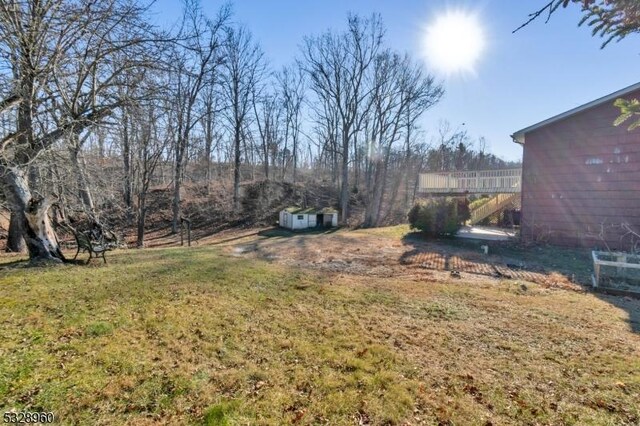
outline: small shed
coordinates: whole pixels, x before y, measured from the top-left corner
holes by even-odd
[[[320,227],[336,227],[338,224],[338,211],[334,209],[330,208],[317,209],[311,208],[290,207],[281,211],[279,217],[279,225],[284,228],[295,230],[306,229]]]

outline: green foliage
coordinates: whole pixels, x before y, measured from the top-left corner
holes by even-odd
[[[441,235],[452,235],[456,233],[467,219],[470,217],[468,201],[466,199],[446,198],[442,198],[437,200],[430,200],[426,202],[416,203],[412,209],[408,212],[408,219],[411,227],[432,236]]]
[[[548,11],[547,21],[560,6],[565,8],[572,4],[576,4],[581,7],[583,15],[579,23],[580,27],[585,24],[592,28],[592,35],[601,37],[603,41],[601,48],[605,47],[612,41],[619,41],[631,34],[640,33],[640,2],[636,0],[552,0],[536,12],[529,15],[530,19],[513,32],[524,27]],[[614,105],[620,109],[620,115],[613,124],[617,127],[636,115],[640,115],[640,101],[636,99],[631,100],[617,99]],[[628,129],[630,131],[640,127],[640,118],[631,124]]]
[[[554,0],[546,5],[545,7],[535,14],[534,19],[547,9],[552,13],[561,6],[565,8],[571,4],[578,4],[582,9],[583,16],[578,25],[586,24],[591,27],[593,36],[598,36],[604,39],[602,46],[603,48],[613,40],[619,41],[630,34],[640,32],[640,3],[636,0]]]
[[[469,204],[469,210],[474,210],[482,206],[491,200],[491,198],[487,196],[482,196],[482,197],[475,200],[470,203]]]
[[[631,34],[640,32],[640,2],[636,0],[556,0],[554,9],[560,6],[566,7],[571,3],[578,3],[582,8],[583,16],[579,25],[587,24],[592,30],[592,35],[602,37],[604,41],[601,47],[603,48],[613,41],[618,41]],[[617,99],[614,105],[620,109],[620,116],[615,120],[614,125],[619,126],[635,116],[640,115],[640,101],[636,99],[629,100]],[[631,131],[640,127],[640,118],[631,123],[627,130]]]
[[[618,126],[622,124],[631,118],[635,116],[640,115],[640,101],[637,99],[628,100],[624,99],[617,99],[614,104],[618,108],[620,109],[620,116],[615,120],[614,125]],[[639,127],[640,127],[640,118],[632,123],[628,128],[629,131],[631,131]]]

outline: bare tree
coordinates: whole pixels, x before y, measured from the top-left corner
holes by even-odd
[[[270,176],[269,166],[270,162],[275,166],[278,155],[282,155],[282,165],[284,166],[285,153],[280,151],[281,131],[284,112],[283,111],[283,103],[277,93],[258,93],[254,94],[252,102],[255,116],[255,121],[261,141],[261,147],[265,177],[268,180]]]
[[[303,52],[304,58],[302,65],[309,76],[310,86],[320,102],[330,104],[332,109],[336,111],[339,120],[338,129],[340,137],[341,173],[340,204],[341,203],[342,222],[346,223],[349,216],[349,156],[352,139],[359,130],[366,111],[369,89],[367,85],[367,72],[372,64],[381,46],[384,32],[380,17],[375,15],[365,19],[351,14],[348,18],[348,29],[340,34],[328,32],[318,37],[306,38]]]
[[[443,93],[442,87],[435,82],[433,77],[425,73],[421,66],[413,64],[408,56],[401,56],[385,50],[377,56],[374,67],[373,87],[371,97],[371,150],[368,157],[372,163],[369,169],[373,170],[367,183],[368,198],[364,220],[365,226],[376,226],[380,220],[393,144],[401,139],[403,130],[407,132],[406,137],[410,136],[409,131],[417,119],[429,108],[439,101]],[[394,185],[391,205],[395,203],[400,181],[399,178]]]
[[[26,176],[32,164],[36,164],[40,156],[63,138],[74,138],[112,113],[121,103],[112,90],[122,69],[114,58],[123,51],[148,42],[148,27],[141,16],[144,9],[129,2],[117,0],[97,0],[86,4],[59,0],[19,0],[0,2],[0,69],[11,70],[12,96],[18,96],[15,131],[3,138],[0,171],[14,214],[18,216],[31,260],[59,261],[64,260],[47,214],[52,201],[38,194],[33,196]],[[80,71],[72,65],[80,58],[87,58],[87,68],[83,69],[84,81],[72,90],[68,82],[75,79],[69,78],[69,74],[76,74]]]
[[[212,179],[211,161],[214,149],[219,149],[219,145],[221,136],[217,128],[219,121],[219,116],[222,111],[221,105],[222,103],[221,98],[216,89],[219,82],[217,80],[218,76],[214,75],[210,84],[205,89],[202,94],[202,110],[203,108],[201,123],[203,132],[204,144],[205,175],[205,179],[207,186],[207,194],[209,190],[209,184]]]
[[[229,27],[226,34],[224,71],[222,78],[223,91],[226,103],[225,119],[232,139],[233,153],[233,197],[234,209],[239,209],[239,188],[241,177],[240,173],[242,148],[246,143],[246,129],[250,118],[249,114],[252,106],[252,97],[257,86],[263,77],[266,67],[263,53],[259,45],[253,41],[251,34],[244,28],[234,29]]]
[[[181,212],[181,189],[187,150],[189,146],[191,133],[200,118],[196,113],[196,105],[204,88],[214,83],[214,77],[218,68],[223,62],[223,42],[222,33],[230,15],[230,9],[227,5],[220,10],[215,20],[209,20],[202,14],[197,0],[186,0],[184,9],[183,26],[178,37],[173,57],[171,61],[174,67],[174,78],[173,85],[176,113],[176,138],[174,148],[174,173],[172,211],[173,215],[172,224],[172,232],[176,233],[179,227]]]
[[[137,121],[138,126],[135,135],[135,174],[137,206],[137,232],[136,245],[140,248],[144,247],[145,226],[147,213],[147,196],[153,175],[164,151],[174,136],[173,115],[174,111],[165,102],[159,105],[151,103],[138,109],[139,115]]]
[[[280,86],[280,93],[283,100],[285,115],[284,146],[284,151],[287,152],[289,141],[291,141],[292,179],[294,183],[296,180],[296,173],[298,166],[298,160],[301,128],[302,124],[302,108],[304,100],[305,90],[305,76],[300,67],[284,67],[277,77],[278,82]],[[282,178],[285,179],[288,156],[283,155],[282,160]]]

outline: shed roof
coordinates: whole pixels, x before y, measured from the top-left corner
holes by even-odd
[[[293,214],[316,214],[333,213],[337,213],[337,210],[333,208],[327,207],[321,209],[315,208],[305,208],[299,207],[293,206],[295,207],[289,207],[283,210],[287,212]]]
[[[569,117],[589,109],[614,100],[618,98],[640,89],[640,82],[620,90],[562,113],[525,128],[514,132],[511,136],[515,143],[524,144],[525,142],[525,135],[530,132],[537,129]]]

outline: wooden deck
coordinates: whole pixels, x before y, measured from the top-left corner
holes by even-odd
[[[487,194],[510,193],[519,193],[521,190],[521,184],[522,168],[516,169],[448,172],[419,174],[419,192],[423,194]]]

